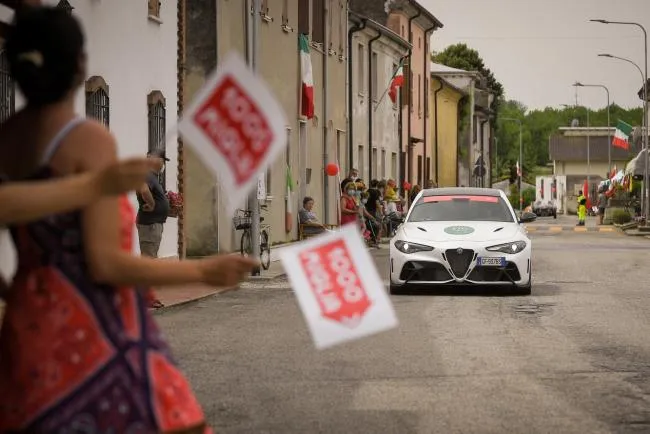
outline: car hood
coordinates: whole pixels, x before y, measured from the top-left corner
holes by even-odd
[[[400,228],[405,240],[422,240],[442,242],[447,241],[454,241],[458,240],[475,242],[502,241],[506,242],[517,237],[517,235],[522,233],[520,225],[515,223],[499,222],[483,222],[470,221],[466,222],[420,222],[406,223]]]

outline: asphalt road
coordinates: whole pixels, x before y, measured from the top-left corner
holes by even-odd
[[[471,295],[443,294],[392,297],[401,323],[396,330],[321,352],[314,349],[297,304],[285,280],[254,286],[163,313],[158,317],[214,428],[223,433],[650,433],[650,291],[648,273],[650,240],[629,238],[615,233],[534,234],[534,294],[528,297],[475,293]],[[386,279],[387,249],[375,253],[380,270]]]

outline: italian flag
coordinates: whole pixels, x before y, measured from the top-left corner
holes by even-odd
[[[615,135],[613,139],[612,146],[620,148],[627,150],[631,149],[630,148],[629,139],[633,131],[633,127],[623,121],[619,120],[616,129]]]
[[[390,85],[389,96],[394,104],[397,102],[397,89],[401,87],[404,83],[403,66],[403,60],[402,60],[393,75]]]
[[[308,37],[301,33],[299,37],[300,56],[302,80],[301,114],[308,119],[312,119],[314,115],[314,104],[313,81],[313,76]]]

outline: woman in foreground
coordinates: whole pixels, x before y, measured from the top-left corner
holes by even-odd
[[[199,282],[214,286],[236,286],[257,263],[238,256],[218,256],[204,260],[171,262],[133,256],[131,252],[134,215],[126,197],[102,197],[81,211],[62,214],[11,228],[19,258],[18,270],[8,296],[0,338],[0,432],[47,433],[51,432],[182,433],[209,433],[203,413],[187,381],[170,359],[169,350],[149,312],[140,290],[152,285],[175,285]],[[18,12],[5,44],[11,72],[27,101],[27,106],[7,121],[0,130],[0,171],[9,181],[63,179],[79,174],[101,170],[116,162],[116,143],[104,126],[75,116],[74,98],[86,75],[84,39],[79,23],[63,10],[49,7],[36,7]]]

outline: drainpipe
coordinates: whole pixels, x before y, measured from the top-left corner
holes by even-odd
[[[435,24],[433,26],[425,30],[423,57],[423,67],[424,75],[423,73],[424,87],[424,126],[423,131],[424,135],[423,150],[423,163],[425,166],[423,183],[426,185],[429,179],[431,166],[427,162],[427,146],[428,148],[427,136],[429,113],[429,86],[430,74],[427,72],[431,70],[428,66],[432,63],[429,57],[430,54],[428,49],[429,43],[430,33],[434,31],[437,27]]]
[[[413,165],[411,137],[411,132],[413,101],[412,95],[413,93],[413,80],[410,78],[415,75],[412,72],[412,48],[413,44],[412,21],[421,16],[422,12],[419,9],[417,14],[409,18],[408,22],[409,42],[411,45],[408,56],[409,60],[409,76],[408,81],[409,85],[408,94],[407,131],[407,171],[409,179],[412,175],[413,169]],[[399,188],[403,189],[404,180],[403,179]]]
[[[354,168],[353,153],[354,146],[353,131],[353,82],[354,84],[353,75],[353,50],[352,43],[354,34],[362,30],[366,27],[366,20],[363,20],[359,23],[355,23],[354,26],[349,29],[348,34],[348,77],[349,81],[348,90],[348,152],[349,169]]]
[[[330,45],[330,41],[329,26],[327,25],[329,12],[328,2],[324,2],[323,21],[324,30],[323,53],[323,63],[322,61],[323,74],[323,141],[322,145],[323,149],[323,165],[326,165],[329,160],[328,150],[329,130],[329,114],[328,110],[329,102],[329,86],[328,61]],[[330,221],[329,212],[329,177],[324,169],[322,173],[323,179],[323,209],[326,223]]]
[[[368,109],[368,181],[369,183],[372,179],[373,132],[373,98],[374,96],[372,90],[373,78],[372,55],[372,46],[375,41],[381,38],[381,34],[379,31],[376,36],[369,40],[368,45],[368,72],[369,70],[368,79],[369,88]]]
[[[438,116],[438,93],[443,90],[444,84],[442,80],[440,80],[440,87],[434,91],[434,103],[435,115],[434,119],[435,135],[435,182],[438,186],[439,180],[439,139]]]

